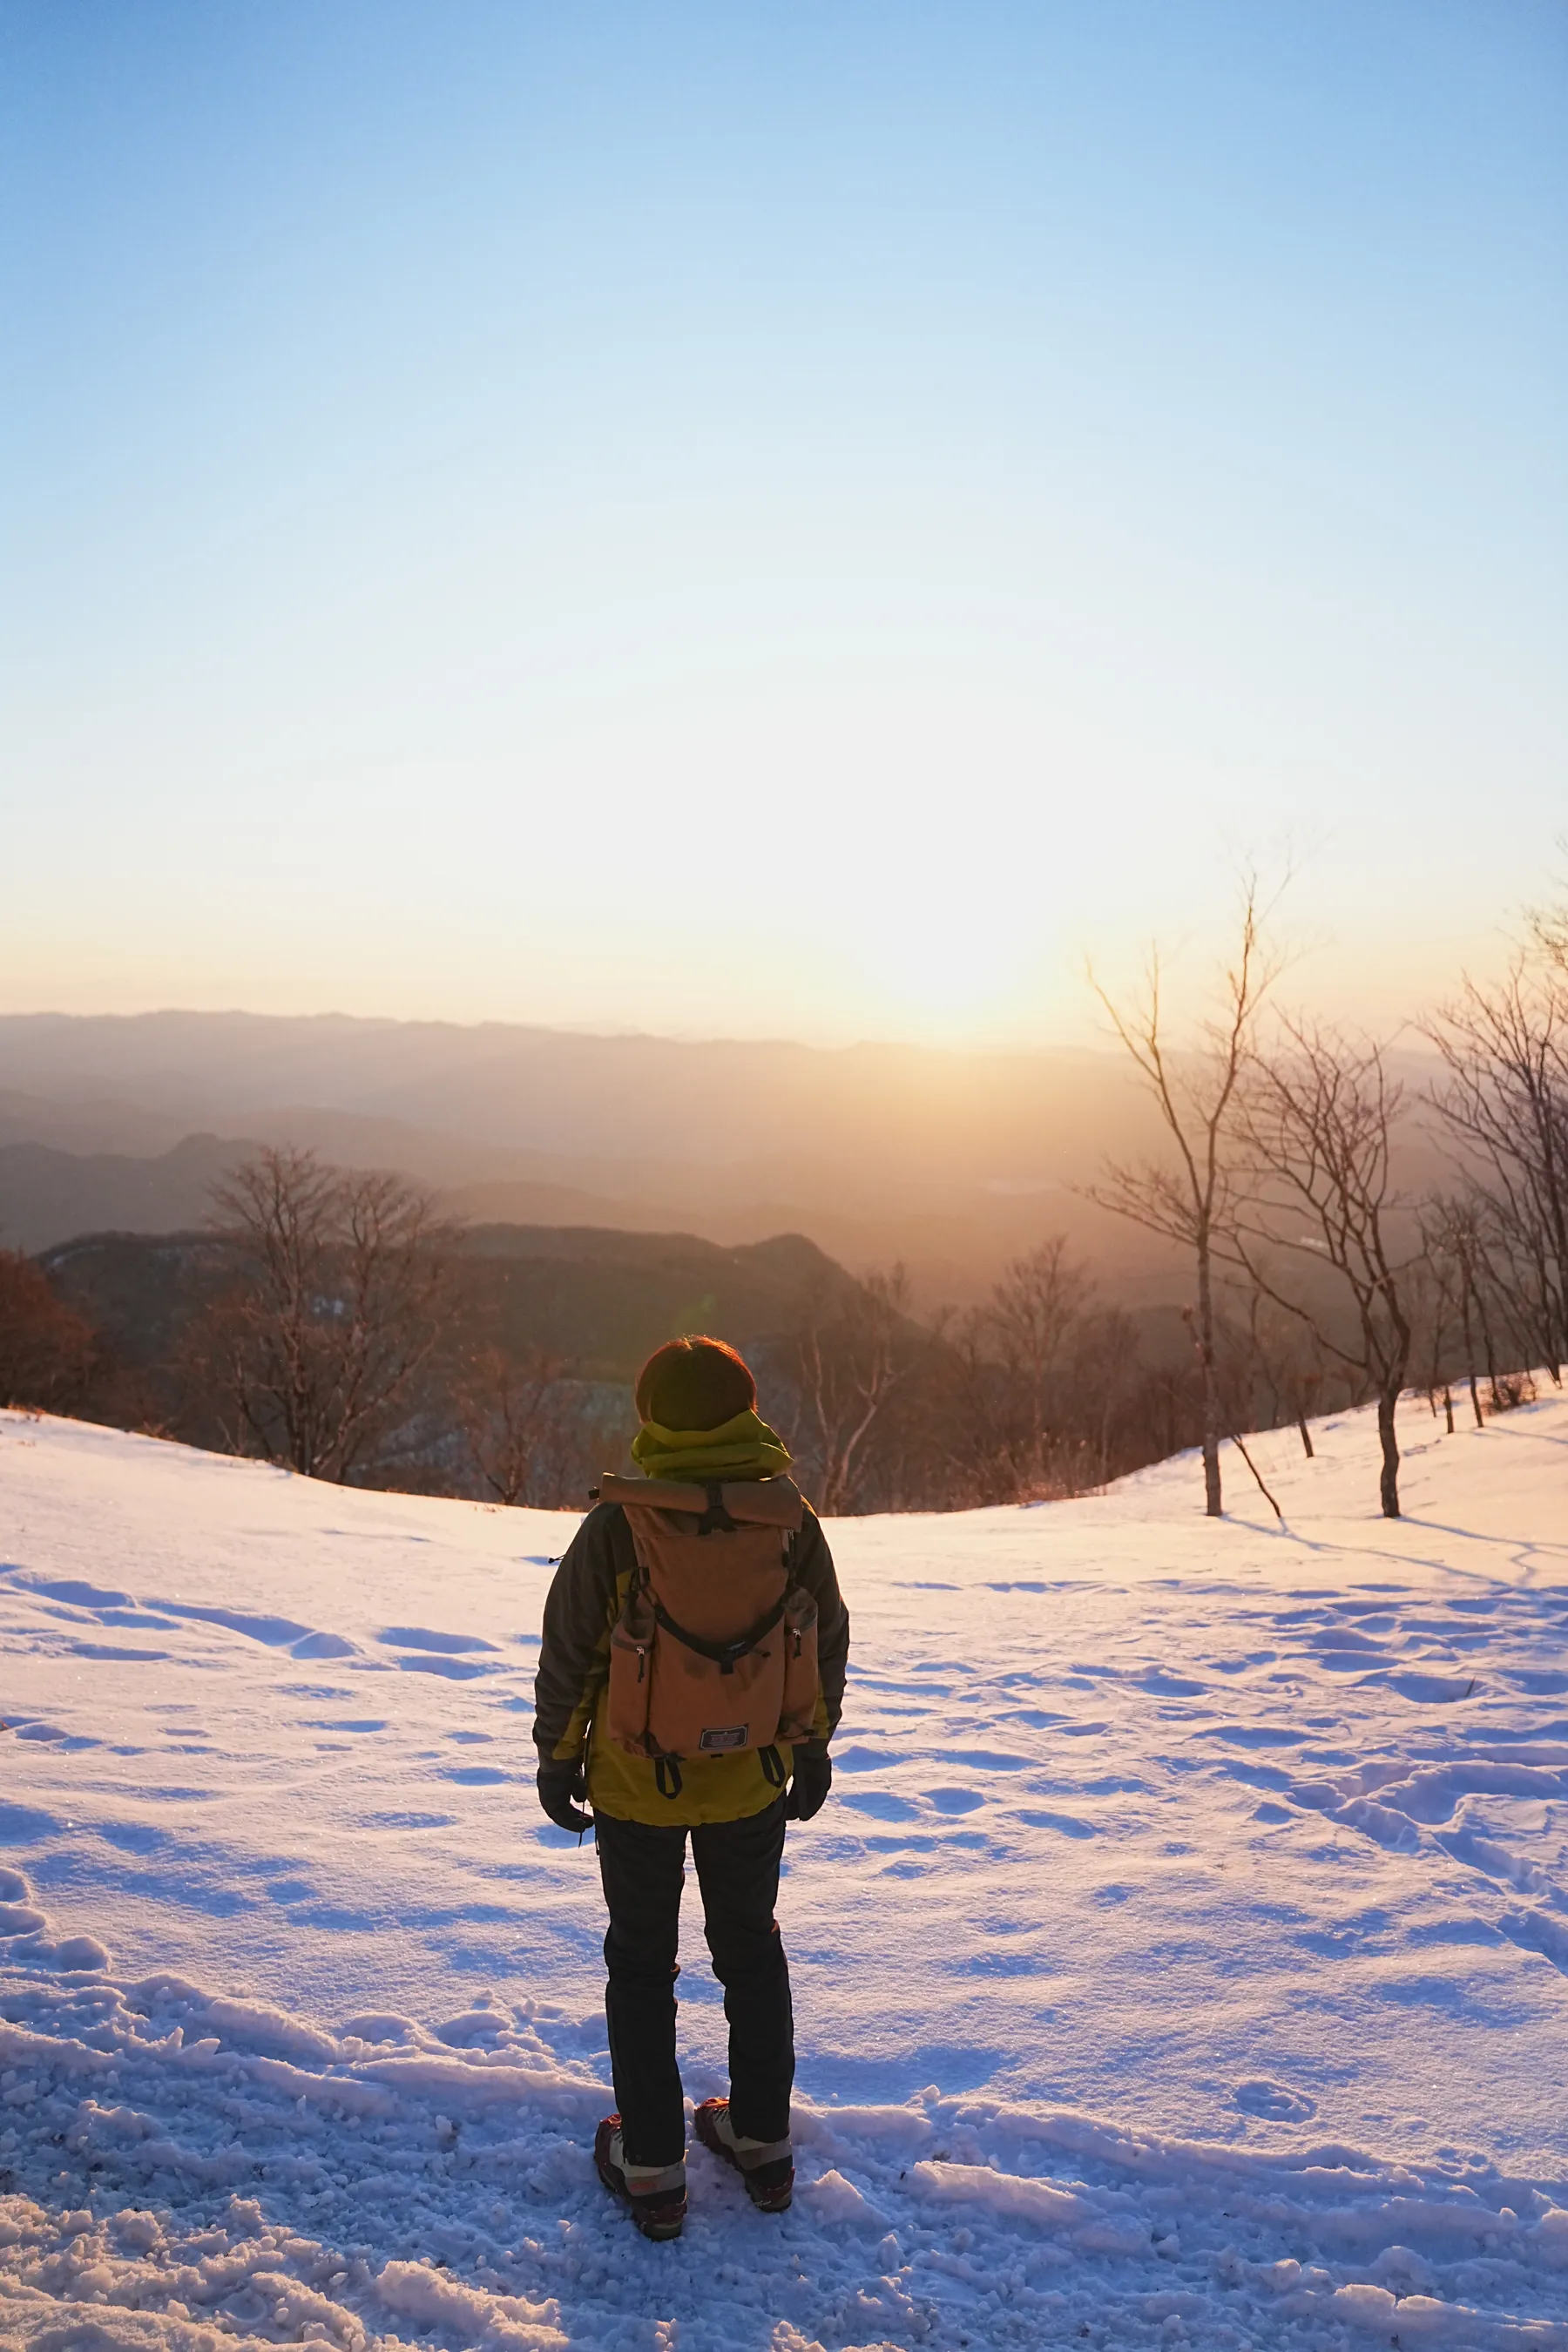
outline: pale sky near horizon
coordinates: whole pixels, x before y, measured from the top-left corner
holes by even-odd
[[[1568,566],[1568,13],[1553,0],[976,0],[552,7],[509,0],[0,0],[1,1010],[217,1005],[607,1024],[703,1034],[1077,1041],[1089,1034],[1082,954],[1121,975],[1152,933],[1205,961],[1242,860],[1297,852],[1298,988],[1380,1022],[1415,1009],[1561,869]]]

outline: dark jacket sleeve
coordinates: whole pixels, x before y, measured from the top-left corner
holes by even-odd
[[[586,1516],[556,1570],[544,1607],[542,1644],[535,1685],[534,1739],[542,1757],[575,1757],[582,1751],[590,1714],[607,1674],[610,1625],[613,1622],[617,1574],[635,1566],[635,1555],[624,1512],[616,1505],[601,1504]]]
[[[841,1595],[829,1547],[816,1514],[807,1509],[796,1549],[794,1572],[798,1582],[810,1591],[818,1608],[818,1663],[826,1727],[807,1745],[810,1752],[824,1753],[842,1714],[850,1633],[848,1612]]]

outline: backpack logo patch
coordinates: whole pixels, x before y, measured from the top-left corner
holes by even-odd
[[[704,1729],[700,1735],[699,1745],[701,1751],[709,1753],[721,1753],[743,1748],[748,1745],[749,1727],[744,1723],[735,1726]]]

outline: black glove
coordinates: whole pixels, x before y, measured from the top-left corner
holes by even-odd
[[[832,1764],[829,1755],[797,1748],[795,1755],[793,1779],[785,1799],[785,1818],[803,1822],[815,1817],[826,1799],[832,1782]]]
[[[541,1759],[537,1774],[537,1789],[541,1808],[552,1822],[572,1833],[581,1835],[593,1828],[593,1816],[576,1808],[586,1799],[585,1775],[582,1759]]]

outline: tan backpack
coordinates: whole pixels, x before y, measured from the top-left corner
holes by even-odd
[[[622,1505],[633,1538],[637,1568],[611,1637],[606,1728],[611,1740],[631,1754],[653,1759],[660,1793],[674,1799],[681,1787],[680,1759],[756,1750],[766,1778],[782,1787],[785,1773],[776,1748],[811,1736],[818,1696],[816,1604],[791,1571],[803,1517],[802,1497],[789,1478],[702,1484],[605,1476],[597,1489],[599,1499]]]

